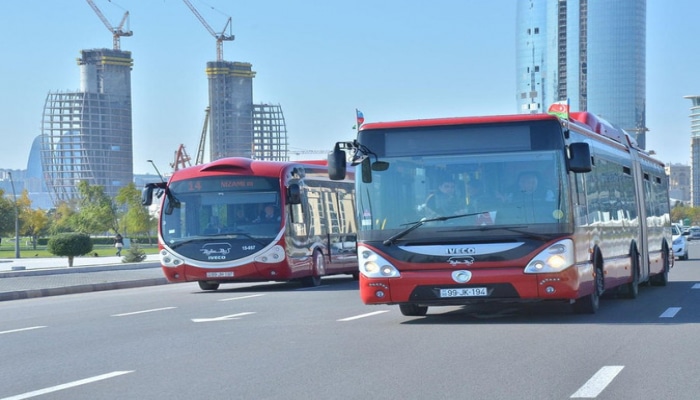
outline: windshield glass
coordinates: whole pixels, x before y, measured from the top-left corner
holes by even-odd
[[[234,176],[236,177],[222,177],[200,178],[175,182],[169,186],[169,194],[164,202],[161,223],[161,230],[165,243],[171,246],[179,243],[197,239],[209,239],[213,237],[233,237],[237,235],[254,239],[260,243],[268,243],[277,236],[281,227],[280,192],[278,180],[273,178]]]
[[[359,203],[358,212],[361,230],[366,238],[383,239],[409,227],[423,218],[427,219],[416,232],[424,232],[431,228],[464,236],[471,229],[474,235],[480,235],[485,230],[517,227],[532,232],[563,232],[570,226],[569,199],[565,194],[568,189],[562,152],[555,150],[492,153],[476,155],[434,155],[406,157],[386,157],[381,160],[389,162],[390,166],[386,171],[372,171],[372,183],[357,182]],[[414,237],[415,233],[409,233],[406,238]]]

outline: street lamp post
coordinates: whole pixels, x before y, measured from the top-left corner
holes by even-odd
[[[161,180],[161,181],[165,182],[165,180],[158,169],[154,162],[154,161],[149,159],[149,160],[146,161],[149,162],[153,167],[157,173]]]
[[[10,181],[13,193],[14,202],[15,208],[15,258],[20,259],[19,238],[19,207],[17,201],[16,193],[14,183],[11,172],[8,171],[8,174]]]

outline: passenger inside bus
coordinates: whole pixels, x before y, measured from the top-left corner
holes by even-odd
[[[508,207],[508,216],[515,222],[548,222],[548,218],[551,214],[555,198],[554,191],[540,187],[540,178],[538,173],[534,171],[525,171],[518,174],[517,186],[509,193],[501,198]]]
[[[433,217],[448,216],[465,213],[466,211],[466,204],[465,199],[458,195],[456,191],[456,185],[454,181],[448,178],[444,177],[439,182],[437,189],[429,195],[425,202],[424,207],[429,217]]]
[[[264,207],[263,213],[257,218],[252,222],[261,223],[272,223],[280,221],[280,217],[275,206],[271,204],[269,204]]]
[[[235,211],[234,223],[239,224],[246,224],[250,222],[250,219],[246,214],[245,210],[243,206],[239,206]]]
[[[221,228],[218,217],[214,216],[212,216],[208,225],[204,228],[203,233],[207,235],[220,233],[221,229]]]

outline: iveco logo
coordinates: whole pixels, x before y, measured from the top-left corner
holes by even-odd
[[[472,257],[466,256],[468,257],[450,257],[447,261],[450,265],[455,266],[462,264],[467,265],[471,265],[474,263],[474,259]]]
[[[462,254],[476,254],[476,249],[472,247],[468,247],[464,248],[460,247],[461,248],[447,248],[445,252],[449,255]]]
[[[458,283],[464,283],[468,282],[471,278],[472,277],[472,273],[470,271],[466,270],[460,270],[456,271],[453,271],[451,275],[453,280]]]

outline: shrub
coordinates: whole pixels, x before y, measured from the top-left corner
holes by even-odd
[[[64,256],[68,257],[68,267],[72,267],[73,263],[74,257],[84,255],[91,252],[93,248],[93,245],[89,235],[78,233],[64,233],[50,238],[47,244],[47,250],[53,254],[59,256]]]
[[[145,260],[147,256],[139,247],[136,241],[132,239],[130,247],[127,251],[126,255],[122,258],[122,262],[126,263],[130,263],[141,262]]]

